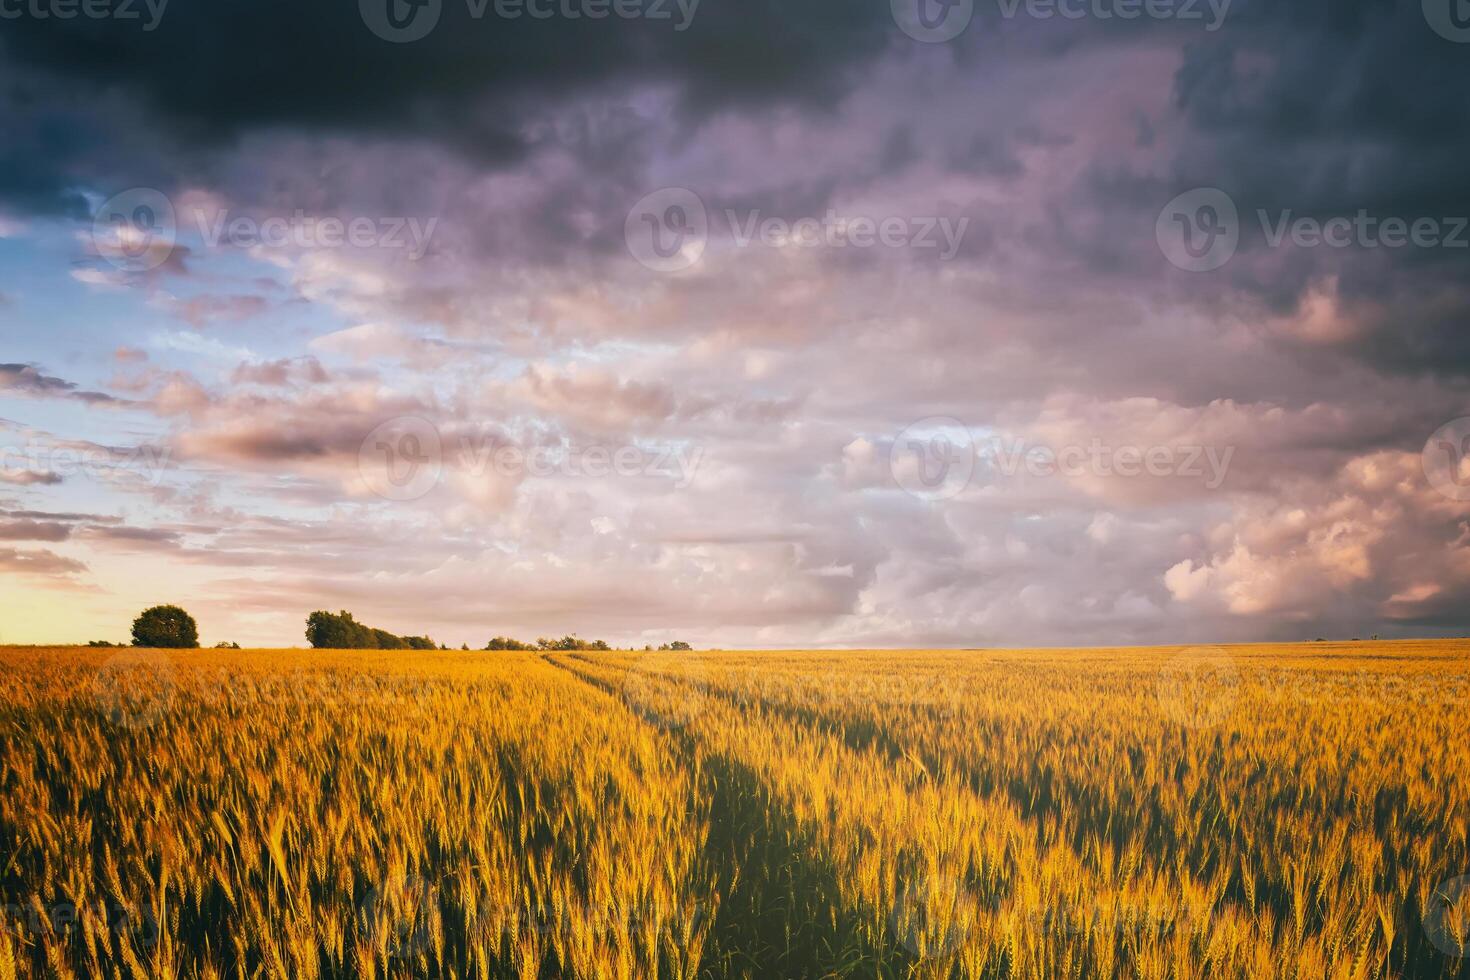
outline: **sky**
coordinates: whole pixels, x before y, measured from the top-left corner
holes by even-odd
[[[287,0],[0,0],[0,643],[123,641],[138,610],[167,601],[194,613],[205,644],[302,645],[309,611],[347,609],[374,626],[458,644],[571,633],[627,646],[681,639],[705,647],[946,647],[1189,643],[1464,634],[1470,627],[1470,23],[1459,0],[1147,0],[378,0],[311,5]]]

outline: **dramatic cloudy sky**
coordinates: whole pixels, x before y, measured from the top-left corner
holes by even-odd
[[[1470,441],[1470,179],[1470,25],[1450,0],[1149,1],[999,0],[691,0],[539,0],[540,18],[505,0],[393,0],[333,0],[88,0],[0,0],[0,642],[119,640],[142,605],[176,601],[197,614],[205,641],[298,645],[310,609],[347,607],[372,624],[452,642],[567,632],[638,646],[675,638],[721,646],[1089,644],[1465,633],[1470,619]]]

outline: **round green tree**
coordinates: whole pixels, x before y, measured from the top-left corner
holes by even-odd
[[[139,615],[132,625],[133,646],[159,648],[195,648],[199,647],[196,621],[187,612],[177,606],[163,605],[150,608]]]

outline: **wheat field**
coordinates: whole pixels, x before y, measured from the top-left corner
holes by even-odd
[[[1333,977],[1470,976],[1470,643],[1455,641],[1093,650],[621,653],[193,651],[0,648],[0,977],[221,978]]]

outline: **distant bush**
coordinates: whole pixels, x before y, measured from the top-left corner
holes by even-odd
[[[659,651],[692,651],[691,645],[683,641],[673,641],[673,642],[660,645]]]
[[[115,644],[109,641],[103,640],[88,641],[87,646],[91,648],[110,648],[127,646],[124,644]]]
[[[323,649],[384,649],[388,650],[411,649],[437,650],[436,644],[427,637],[401,637],[384,630],[372,628],[357,622],[351,614],[344,610],[335,615],[325,611],[315,611],[307,618],[306,637],[313,648]]]
[[[147,609],[137,617],[132,626],[133,645],[138,647],[159,648],[195,648],[199,647],[197,625],[192,616],[178,606],[162,605]]]
[[[237,650],[241,649],[240,644],[233,642],[220,642],[215,645],[214,649],[228,649]]]
[[[579,651],[608,651],[612,649],[605,641],[600,640],[590,641],[582,640],[574,636],[568,635],[558,639],[542,637],[537,639],[534,643],[528,643],[508,637],[498,636],[490,640],[483,649],[490,651],[537,651],[556,652]]]
[[[559,639],[539,638],[536,642],[536,649],[544,651],[606,651],[611,649],[605,641],[585,641],[573,636],[569,635]]]

